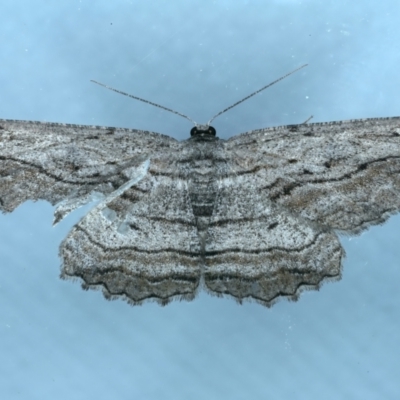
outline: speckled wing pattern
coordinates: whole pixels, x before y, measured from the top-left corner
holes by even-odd
[[[400,117],[283,126],[258,130],[221,140],[213,136],[194,136],[182,143],[161,134],[127,129],[19,121],[0,120],[0,209],[9,213],[24,201],[44,199],[56,206],[55,223],[74,209],[94,198],[100,201],[71,231],[61,245],[62,278],[81,278],[84,288],[99,288],[107,298],[122,298],[135,305],[153,299],[164,305],[175,298],[191,300],[201,288],[219,296],[230,295],[240,302],[249,298],[268,306],[281,297],[295,300],[303,289],[317,289],[323,281],[340,279],[343,251],[336,233],[357,234],[371,225],[381,223],[400,209]]]
[[[283,126],[258,130],[233,137],[224,143],[225,153],[229,155],[230,172],[227,179],[221,181],[221,188],[209,228],[211,240],[205,269],[206,285],[209,289],[221,294],[229,293],[239,299],[252,298],[269,306],[282,295],[296,300],[302,289],[313,288],[317,289],[324,280],[338,280],[341,275],[341,262],[344,252],[335,233],[356,234],[374,224],[383,223],[390,215],[400,211],[400,117]]]

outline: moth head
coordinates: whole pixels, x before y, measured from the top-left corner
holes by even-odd
[[[191,137],[198,136],[204,137],[205,136],[216,136],[216,131],[214,127],[207,125],[197,125],[193,127],[190,132]]]

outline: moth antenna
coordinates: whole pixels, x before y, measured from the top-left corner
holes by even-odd
[[[180,116],[190,121],[196,126],[199,126],[194,120],[187,116],[179,112],[174,110],[150,101],[127,93],[93,80],[89,80],[92,82],[112,91],[145,103],[159,108],[172,113]],[[309,64],[304,64],[274,81],[247,96],[221,111],[214,116],[207,122],[206,126],[210,126],[211,122],[216,118],[222,114],[266,89],[271,86],[291,75],[301,69],[307,66]],[[305,123],[309,121],[308,119]]]
[[[303,124],[307,124],[313,117],[313,115],[311,115],[307,120],[302,123]]]
[[[229,110],[243,102],[259,93],[269,87],[284,79],[289,76],[303,68],[307,66],[309,64],[305,64],[301,66],[281,77],[249,95],[240,100],[228,107],[218,113],[207,122],[207,126],[209,126],[212,121],[219,116]]]
[[[123,95],[140,101],[170,112],[180,116],[188,120],[194,124],[195,126],[199,125],[196,122],[189,117],[181,113],[166,107],[158,104],[127,93],[108,86],[94,80],[89,80],[92,82],[106,88],[115,92]]]

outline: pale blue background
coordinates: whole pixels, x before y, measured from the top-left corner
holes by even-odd
[[[51,225],[53,209],[48,203],[26,203],[10,215],[0,215],[0,398],[4,399],[209,399],[400,399],[400,216],[355,238],[341,238],[347,253],[341,282],[324,285],[319,292],[305,292],[297,303],[282,301],[270,309],[251,303],[240,306],[231,300],[214,298],[202,293],[193,303],[176,302],[164,308],[152,303],[134,308],[121,301],[107,302],[98,291],[83,292],[79,284],[59,280],[58,245],[84,210],[75,213],[53,229]],[[106,90],[88,82],[94,79],[183,112],[200,122],[244,96],[302,64],[310,66],[215,120],[215,125],[221,138],[265,126],[299,123],[314,114],[314,122],[356,118],[400,115],[400,4],[398,0],[363,1],[328,0],[278,1],[187,1],[4,0],[0,6],[0,118],[9,118],[139,128],[168,134],[180,139],[186,138],[191,127],[189,121]]]

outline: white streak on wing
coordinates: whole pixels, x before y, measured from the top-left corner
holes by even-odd
[[[138,168],[133,169],[131,175],[131,179],[114,191],[104,198],[98,205],[93,208],[90,212],[94,212],[102,210],[107,207],[107,204],[123,194],[127,190],[144,178],[148,171],[150,164],[150,159],[145,160]]]

